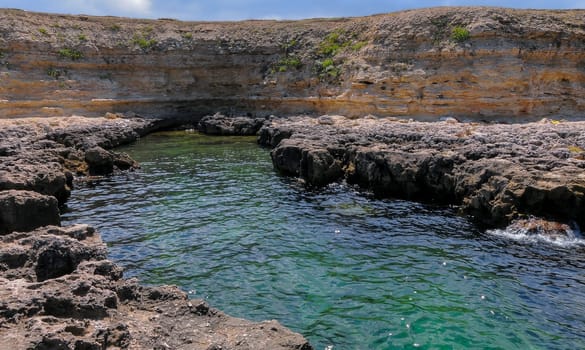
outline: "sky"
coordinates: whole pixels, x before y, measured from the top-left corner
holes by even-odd
[[[413,1],[393,0],[299,0],[288,1],[268,0],[58,0],[54,1],[46,0],[0,0],[0,8],[16,8],[32,11],[71,14],[104,15],[149,18],[173,18],[183,20],[232,20],[255,19],[293,19],[323,17],[340,17],[369,15],[423,7],[446,6],[500,6],[504,7],[561,9],[578,8],[585,9],[585,0],[567,0],[545,1],[535,0],[531,1],[489,0],[480,1],[476,0],[459,1],[455,0],[417,0]]]

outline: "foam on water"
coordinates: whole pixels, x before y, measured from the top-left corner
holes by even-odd
[[[523,244],[548,244],[564,248],[570,248],[580,246],[585,246],[585,241],[582,234],[578,228],[574,228],[558,233],[534,232],[528,229],[521,228],[514,225],[511,225],[504,229],[499,229],[487,230],[486,232],[491,235],[511,240]]]

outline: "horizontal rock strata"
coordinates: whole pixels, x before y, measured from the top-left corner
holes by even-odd
[[[338,116],[325,116],[318,118],[300,117],[273,120],[260,130],[259,143],[274,147],[271,154],[275,167],[283,173],[300,177],[310,184],[321,185],[344,179],[373,191],[376,195],[460,204],[463,212],[490,226],[504,226],[516,218],[532,215],[585,225],[585,122],[561,122],[552,120],[523,124],[498,124],[460,123],[453,119],[431,123],[369,117],[354,119]]]
[[[370,114],[434,118],[452,116],[479,120],[508,119],[530,119],[546,117],[580,117],[585,111],[585,10],[556,11],[516,10],[497,8],[435,8],[348,19],[319,19],[299,21],[250,21],[227,23],[182,22],[168,19],[142,20],[108,17],[48,15],[12,10],[0,10],[0,117],[80,114],[94,117],[108,111],[125,112],[129,110],[158,117],[201,116],[219,111],[229,114],[250,112],[263,116],[307,113],[358,116]]]

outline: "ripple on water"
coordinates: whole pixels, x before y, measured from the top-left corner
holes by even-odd
[[[482,232],[447,208],[393,200],[377,200],[346,185],[336,184],[317,190],[306,189],[296,180],[277,176],[272,170],[268,151],[257,147],[251,138],[210,138],[196,134],[164,133],[152,135],[125,149],[143,165],[139,171],[106,179],[96,184],[81,184],[73,194],[63,218],[65,223],[82,222],[97,226],[109,247],[110,257],[126,267],[126,276],[137,276],[147,284],[173,283],[190,292],[190,296],[207,298],[211,304],[233,315],[255,319],[278,319],[287,326],[306,335],[318,349],[471,348],[513,349],[552,349],[585,348],[581,327],[585,319],[585,257],[581,242],[575,245],[555,245],[539,241],[511,244],[512,238],[492,232]]]

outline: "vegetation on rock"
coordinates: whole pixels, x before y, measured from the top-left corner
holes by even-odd
[[[459,26],[457,26],[452,29],[451,36],[451,38],[455,41],[459,43],[466,41],[470,39],[470,33],[466,28]]]
[[[71,48],[65,48],[58,51],[58,55],[63,58],[68,58],[74,61],[83,58],[83,54],[78,50]]]

